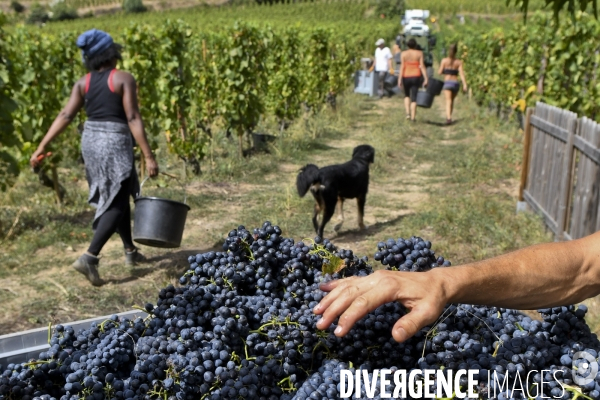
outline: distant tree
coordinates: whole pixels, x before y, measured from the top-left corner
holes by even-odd
[[[66,4],[64,0],[54,2],[51,6],[51,20],[54,21],[73,20],[79,18],[79,16],[76,9]]]
[[[20,3],[16,0],[12,0],[10,4],[10,8],[15,12],[19,14],[25,11],[25,7]]]
[[[405,5],[405,0],[376,0],[376,15],[383,15],[386,17],[398,17],[404,15]]]
[[[139,13],[147,11],[147,7],[143,4],[142,0],[124,0],[123,3],[123,8],[126,13]]]
[[[47,11],[43,6],[38,3],[36,3],[31,7],[29,15],[26,20],[26,23],[31,24],[41,24],[45,23],[49,21],[50,17]]]

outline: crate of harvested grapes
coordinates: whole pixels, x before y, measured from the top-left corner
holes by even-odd
[[[18,332],[0,336],[0,365],[5,366],[12,363],[21,363],[38,358],[41,352],[47,351],[50,347],[49,341],[50,341],[51,332],[55,327],[50,327]],[[84,320],[74,321],[66,324],[65,326],[69,326],[76,332],[81,329],[89,329],[94,324],[99,324],[115,316],[103,316]],[[138,317],[145,318],[148,314],[138,310],[129,311],[117,314],[118,318],[126,318],[133,320]]]
[[[0,399],[85,399],[274,400],[336,400],[340,398],[463,398],[473,378],[479,382],[470,398],[520,399],[526,398],[600,399],[600,385],[593,379],[583,384],[573,378],[586,367],[576,354],[586,352],[586,363],[597,365],[600,343],[585,321],[586,306],[566,306],[540,310],[539,321],[514,310],[465,304],[448,304],[439,318],[402,343],[395,342],[391,331],[397,320],[410,312],[400,301],[381,305],[361,318],[343,338],[335,336],[336,322],[322,330],[315,327],[319,317],[312,310],[328,294],[320,289],[320,284],[332,279],[373,274],[376,268],[408,274],[435,274],[438,268],[453,268],[427,240],[414,236],[378,242],[372,258],[355,255],[352,250],[339,248],[326,238],[299,239],[287,238],[279,227],[267,222],[255,230],[239,226],[229,232],[221,249],[188,257],[188,268],[176,285],[168,285],[159,291],[156,305],[146,304],[147,317],[133,320],[118,316],[97,320],[87,328],[53,327],[48,346],[26,363],[0,366]],[[493,395],[508,390],[519,390],[518,395]],[[425,371],[435,371],[438,380],[424,375]],[[360,379],[365,387],[350,389]],[[381,385],[384,369],[387,375],[387,385]],[[431,384],[418,395],[413,390]],[[455,378],[438,379],[448,372]],[[452,386],[464,394],[453,394]],[[439,393],[429,397],[422,393]],[[410,396],[396,394],[408,391]]]

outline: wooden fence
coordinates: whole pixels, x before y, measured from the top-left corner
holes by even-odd
[[[567,240],[580,238],[600,230],[600,125],[586,117],[578,118],[575,113],[537,102],[535,109],[529,109],[526,116],[525,129],[524,151],[520,192],[520,200],[527,202],[532,209],[542,215],[547,225],[555,235],[556,240]]]

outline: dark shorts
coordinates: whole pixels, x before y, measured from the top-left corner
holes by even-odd
[[[402,84],[404,89],[404,93],[406,97],[410,97],[411,102],[416,102],[418,90],[422,85],[424,80],[422,77],[410,77],[408,78],[402,78]]]
[[[455,94],[459,93],[460,85],[458,81],[445,81],[444,83],[443,90],[448,90]]]

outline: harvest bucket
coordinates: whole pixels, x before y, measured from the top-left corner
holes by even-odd
[[[183,185],[184,195],[184,202],[182,203],[177,201],[155,197],[141,197],[141,188],[148,178],[145,178],[140,187],[140,192],[138,196],[134,201],[135,205],[134,217],[133,240],[138,243],[152,247],[165,248],[175,248],[180,246],[187,216],[190,207],[185,203],[187,199]],[[176,177],[163,173],[163,174],[176,179]]]
[[[435,96],[440,95],[443,89],[444,83],[443,81],[434,78],[430,78],[428,82],[427,88],[427,92]]]
[[[434,95],[427,92],[428,91],[420,90],[417,94],[417,98],[416,100],[417,106],[425,108],[430,108],[432,105],[434,99]]]
[[[384,81],[384,86],[390,87],[394,87],[398,85],[398,76],[390,74],[388,74]]]

